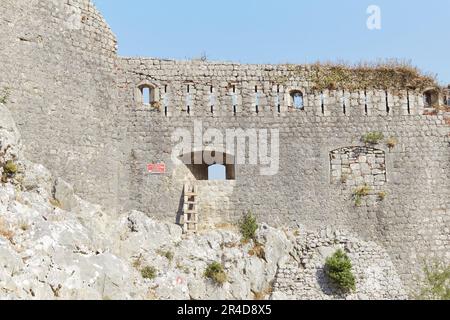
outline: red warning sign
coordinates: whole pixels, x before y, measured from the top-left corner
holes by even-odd
[[[166,167],[165,163],[152,163],[147,165],[147,169],[150,174],[165,174],[166,172]]]

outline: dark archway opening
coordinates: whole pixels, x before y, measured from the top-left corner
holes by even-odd
[[[428,89],[430,90],[425,91],[423,95],[424,100],[424,104],[425,108],[430,108],[439,105],[439,94],[437,90],[433,89]]]
[[[208,180],[217,181],[234,180],[236,179],[234,157],[220,152],[193,152],[193,153],[184,155],[180,158],[193,175],[196,180]],[[209,161],[212,157],[213,161]]]

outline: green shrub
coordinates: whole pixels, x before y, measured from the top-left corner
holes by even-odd
[[[10,160],[6,162],[3,167],[4,173],[9,176],[13,176],[18,172],[18,168],[14,161]]]
[[[325,265],[325,272],[329,279],[340,289],[345,292],[354,291],[356,288],[355,278],[352,272],[352,265],[351,261],[347,255],[342,250],[338,250],[331,257],[327,258]]]
[[[243,238],[244,241],[255,240],[256,238],[256,232],[258,228],[256,217],[249,211],[248,213],[244,214],[244,215],[239,224],[239,229]]]
[[[144,279],[149,279],[151,280],[156,278],[157,272],[156,268],[155,268],[151,266],[147,266],[142,269],[141,270],[141,274]]]
[[[362,141],[367,144],[370,144],[375,145],[380,143],[384,138],[384,137],[383,133],[379,132],[369,132],[362,137]]]
[[[4,88],[0,94],[0,104],[6,104],[8,100],[9,96],[10,93],[8,88]]]
[[[445,266],[445,265],[439,263],[435,263],[431,265],[426,265],[424,269],[425,277],[421,292],[419,298],[426,300],[450,300],[450,265]]]
[[[221,264],[217,262],[212,262],[214,263],[209,264],[206,269],[204,275],[205,277],[211,279],[215,284],[220,285],[224,284],[227,280],[227,276],[222,265],[223,264]]]
[[[171,262],[172,261],[174,257],[174,253],[170,251],[168,251],[158,250],[157,253],[163,257],[164,257]]]
[[[363,197],[365,197],[369,195],[372,190],[370,186],[366,185],[362,186],[361,186],[355,189],[353,193],[353,199],[355,203],[356,206],[361,206]]]

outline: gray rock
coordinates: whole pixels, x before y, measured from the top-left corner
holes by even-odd
[[[59,177],[56,181],[54,188],[55,192],[54,196],[56,200],[58,200],[60,204],[62,209],[69,211],[76,208],[78,204],[75,195],[73,187],[66,182],[60,178]]]

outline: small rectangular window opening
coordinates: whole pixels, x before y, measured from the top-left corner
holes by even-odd
[[[365,89],[364,93],[365,105],[365,115],[368,115],[368,101],[367,92]]]
[[[390,113],[390,109],[388,96],[388,92],[386,91],[385,91],[386,107],[386,113],[388,114]]]
[[[346,105],[345,94],[345,90],[343,90],[342,95],[342,100],[343,114],[346,115]]]
[[[324,99],[324,95],[322,91],[321,93],[321,110],[322,114],[325,114],[325,110]]]
[[[147,105],[149,105],[151,102],[151,94],[152,96],[151,88],[147,87],[143,87],[141,91],[142,91],[142,95],[143,103]]]
[[[291,105],[297,110],[304,110],[304,101],[302,92],[294,90],[295,91],[291,91],[290,95],[291,99]]]
[[[410,100],[409,91],[407,91],[407,111],[409,116],[411,113],[410,104]]]
[[[233,113],[235,117],[237,113],[237,108],[235,104],[233,107]]]
[[[191,112],[190,107],[188,104],[187,109],[187,114],[190,114],[190,110]]]

